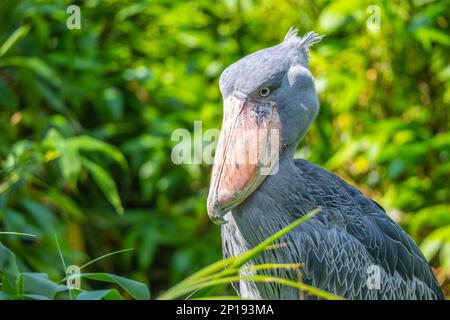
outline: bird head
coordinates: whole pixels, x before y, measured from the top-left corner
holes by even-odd
[[[223,216],[250,196],[264,180],[267,175],[277,174],[279,157],[293,151],[317,115],[319,108],[312,75],[308,67],[308,48],[323,38],[313,32],[308,33],[302,38],[297,35],[297,29],[290,29],[283,42],[275,46],[258,51],[243,58],[226,68],[220,78],[219,84],[223,99],[223,121],[214,159],[208,202],[208,213],[212,221],[220,225],[226,222]]]

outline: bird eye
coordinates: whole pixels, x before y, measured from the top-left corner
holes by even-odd
[[[263,98],[268,97],[271,91],[270,88],[266,87],[263,87],[259,90],[258,95]]]

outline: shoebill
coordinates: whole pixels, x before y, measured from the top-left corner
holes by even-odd
[[[296,30],[290,30],[281,44],[255,52],[230,65],[221,75],[219,84],[223,99],[224,116],[215,156],[207,205],[210,219],[221,226],[224,257],[230,257],[242,254],[300,217],[319,207],[321,211],[285,235],[277,246],[263,252],[254,259],[253,264],[274,263],[298,263],[300,267],[296,270],[280,268],[257,272],[297,281],[349,299],[444,299],[442,291],[421,251],[404,230],[387,215],[382,207],[334,174],[305,160],[292,158],[297,146],[318,113],[319,105],[312,75],[308,66],[308,48],[322,38],[313,31],[300,38]],[[233,286],[241,297],[257,299],[312,299],[317,298],[295,288],[273,283],[241,281]],[[377,277],[377,282],[370,284],[369,277]]]

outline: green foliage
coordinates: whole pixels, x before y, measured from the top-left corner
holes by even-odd
[[[1,0],[0,5],[0,217],[0,231],[33,234],[37,237],[2,236],[2,242],[14,252],[0,249],[0,267],[14,276],[2,283],[14,288],[25,278],[44,284],[45,290],[34,294],[44,297],[63,294],[49,282],[65,277],[54,236],[59,239],[62,254],[69,264],[82,265],[94,257],[122,248],[135,248],[132,254],[120,254],[100,261],[95,265],[106,274],[119,274],[151,286],[153,297],[221,256],[219,230],[208,221],[205,205],[210,169],[207,165],[174,165],[171,161],[171,132],[179,127],[193,131],[193,120],[203,120],[204,129],[219,127],[222,114],[218,78],[225,67],[248,53],[278,43],[291,26],[298,26],[302,33],[311,30],[326,34],[326,38],[311,49],[311,69],[315,76],[321,111],[310,132],[300,146],[297,155],[335,172],[381,204],[419,243],[447,289],[450,281],[450,132],[450,64],[449,1],[280,1],[174,1],[88,0],[81,3],[81,30],[68,30],[66,26],[68,0]],[[121,292],[89,280],[89,292],[78,294],[79,299],[118,298]],[[368,6],[376,4],[381,14],[378,32],[367,29]]]
[[[223,291],[223,285],[242,280],[258,282],[273,282],[296,288],[300,290],[324,299],[342,299],[342,298],[304,284],[277,277],[256,274],[255,271],[279,268],[288,268],[297,269],[302,266],[298,264],[283,264],[245,265],[264,250],[269,250],[269,246],[299,225],[319,212],[319,208],[295,221],[270,237],[254,248],[240,256],[222,260],[212,264],[204,268],[182,281],[159,297],[165,300],[185,297],[186,299],[207,297],[212,298],[212,294],[220,290]],[[60,299],[95,300],[123,300],[123,295],[116,289],[95,290],[89,291],[70,288],[59,283],[65,280],[73,278],[70,274],[57,283],[48,279],[48,275],[44,273],[21,273],[17,267],[15,255],[0,243],[0,272],[1,277],[0,299],[32,299],[37,300]],[[104,273],[83,273],[79,272],[80,279],[88,279],[111,283],[117,285],[135,300],[146,300],[150,299],[149,289],[145,284],[112,274]],[[123,250],[99,257],[80,267],[79,270],[99,260],[128,250]],[[64,258],[60,252],[63,265],[66,270]],[[255,274],[246,275],[241,273],[250,271]],[[29,236],[25,234],[14,234],[16,235]],[[59,249],[59,243],[56,237],[57,244]],[[231,296],[227,298],[239,298]]]
[[[27,272],[20,272],[16,262],[16,255],[0,243],[0,272],[1,278],[0,295],[0,299],[40,300],[63,299],[92,300],[98,300],[102,299],[111,300],[121,300],[125,297],[116,289],[94,290],[88,291],[75,288],[70,288],[65,284],[61,284],[66,278],[58,282],[50,280],[47,273]],[[103,273],[80,273],[80,278],[116,284],[128,295],[137,300],[148,300],[150,297],[149,289],[145,284],[113,274]]]

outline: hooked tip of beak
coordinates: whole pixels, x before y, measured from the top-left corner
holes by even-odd
[[[217,225],[223,225],[227,223],[229,222],[224,218],[225,217],[221,214],[216,214],[218,215],[213,214],[209,214],[209,217],[212,222]]]
[[[212,202],[209,198],[208,201],[208,215],[210,219],[214,224],[221,225],[225,224],[229,221],[225,220],[224,216],[226,213],[221,208],[218,201],[217,200],[213,201]]]

